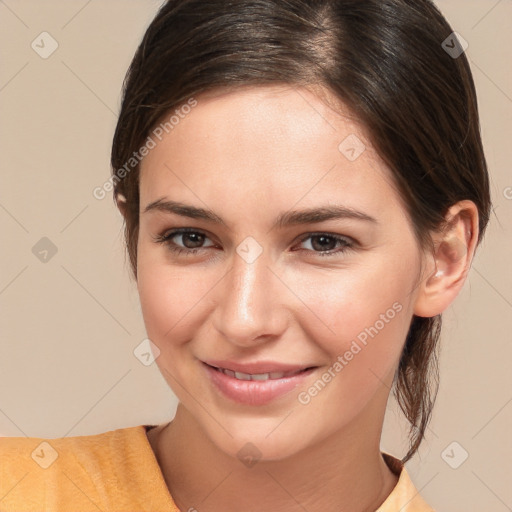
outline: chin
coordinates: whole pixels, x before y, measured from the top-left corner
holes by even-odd
[[[283,460],[296,454],[307,446],[307,442],[302,438],[298,444],[296,438],[285,438],[277,435],[272,440],[263,433],[259,437],[255,436],[251,438],[242,435],[227,442],[224,441],[221,445],[217,444],[218,448],[230,456],[238,459],[249,467],[258,462],[273,462]]]
[[[280,461],[295,455],[313,445],[317,440],[313,434],[309,435],[302,425],[284,425],[279,423],[290,421],[285,416],[279,419],[272,418],[252,423],[247,419],[241,419],[235,423],[225,425],[228,434],[222,429],[218,429],[211,425],[206,427],[205,431],[213,444],[224,453],[245,463],[247,458],[249,468],[254,462],[275,461]]]

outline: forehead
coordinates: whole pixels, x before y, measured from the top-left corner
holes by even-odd
[[[239,194],[251,195],[266,203],[275,202],[281,206],[282,200],[297,202],[304,206],[314,205],[320,198],[339,202],[340,198],[350,203],[358,196],[358,207],[371,202],[373,210],[383,206],[392,198],[398,200],[389,171],[373,149],[362,125],[340,102],[328,104],[311,90],[284,85],[280,86],[248,87],[227,91],[214,91],[196,97],[197,104],[181,116],[144,159],[141,168],[141,202],[150,202],[166,195],[174,196],[184,194],[191,199],[199,197],[211,199],[214,193],[221,204]]]

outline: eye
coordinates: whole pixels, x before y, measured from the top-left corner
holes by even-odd
[[[310,233],[301,239],[301,244],[311,239],[310,245],[313,249],[301,249],[316,253],[321,257],[330,256],[343,253],[354,248],[355,242],[351,239],[343,236],[326,233]],[[334,250],[337,245],[338,249]]]
[[[209,240],[208,236],[203,232],[189,228],[182,228],[166,232],[155,237],[155,242],[167,245],[172,252],[186,256],[195,254],[199,251],[216,245],[203,246],[205,240]],[[343,253],[354,248],[355,243],[352,239],[343,236],[326,233],[309,233],[300,240],[301,243],[311,240],[309,244],[312,248],[300,249],[301,250],[315,253],[322,257],[335,255]],[[176,243],[175,239],[180,240],[183,246]]]
[[[187,228],[181,228],[168,232],[164,233],[155,237],[155,242],[167,245],[170,250],[178,254],[184,253],[186,255],[196,254],[200,249],[207,248],[201,246],[208,237],[203,232]],[[185,246],[183,247],[177,244],[173,239],[180,239]]]

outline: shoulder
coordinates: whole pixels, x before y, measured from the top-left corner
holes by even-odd
[[[131,443],[139,438],[141,433],[145,436],[144,426],[138,426],[114,430],[92,435],[52,438],[30,437],[0,437],[0,451],[2,464],[0,468],[5,469],[5,465],[10,462],[15,462],[21,467],[28,469],[35,467],[48,469],[57,461],[62,465],[69,465],[85,458],[101,463],[107,460],[113,449],[120,448]]]
[[[51,500],[79,500],[89,507],[102,492],[108,493],[117,480],[119,468],[128,462],[127,467],[136,467],[135,461],[141,449],[144,449],[145,430],[144,425],[114,430],[93,435],[55,438],[25,437],[0,437],[0,494],[2,498],[2,506],[9,510],[22,506],[25,511],[29,506],[38,507],[44,506]]]
[[[397,484],[383,504],[379,508],[377,512],[395,512],[399,510],[402,512],[435,512],[435,510],[426,503],[413,483],[405,467],[401,461],[383,452],[383,456],[388,466],[398,478]]]

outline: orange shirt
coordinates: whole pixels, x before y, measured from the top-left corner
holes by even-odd
[[[32,437],[0,437],[0,512],[90,512],[94,511],[111,512],[180,512],[170,494],[146,433],[153,425],[141,425],[106,432],[94,435],[47,439]],[[400,477],[397,485],[377,512],[434,512],[420,497],[399,460],[384,454],[387,464]]]

